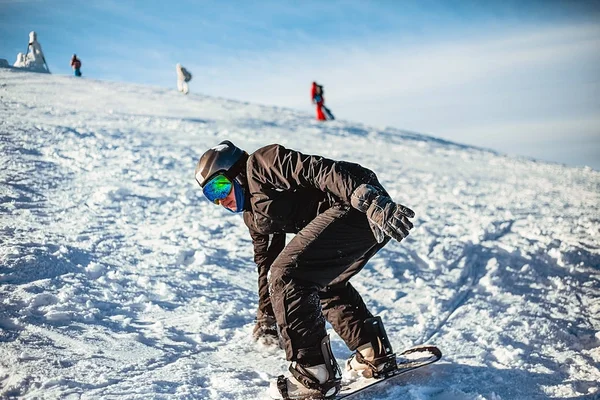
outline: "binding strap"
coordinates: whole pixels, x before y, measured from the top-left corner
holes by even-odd
[[[322,383],[301,365],[297,362],[290,363],[289,371],[298,382],[307,388],[315,391],[321,394],[323,398],[332,398],[340,391],[341,376],[341,372],[331,350],[329,336],[327,335],[321,341],[321,349],[326,367],[328,372],[328,380]],[[277,387],[284,400],[289,400],[289,395],[287,385],[288,378],[281,375],[277,379]]]
[[[287,380],[284,375],[279,375],[277,379],[277,387],[279,391],[282,396],[283,400],[290,400],[288,393],[287,384]]]
[[[307,371],[298,364],[296,362],[295,366],[290,364],[289,371],[301,384],[310,389],[317,390],[321,391],[321,386],[320,382],[316,379]]]
[[[300,365],[295,363],[289,366],[289,370],[293,377],[304,386],[307,388],[318,392],[325,397],[329,395],[331,396],[339,391],[337,387],[339,384],[339,379],[330,379],[323,383],[321,383]],[[279,390],[282,395],[284,400],[288,400],[287,383],[287,379],[282,375],[278,377],[277,384]],[[329,393],[333,387],[337,389],[333,393]]]
[[[372,363],[363,357],[361,353],[358,351],[356,351],[354,355],[354,356],[358,362],[362,364],[366,364],[372,371],[376,371],[377,369],[377,367]]]
[[[382,357],[376,358],[371,362],[365,359],[359,351],[356,351],[354,356],[359,363],[367,365],[371,371],[374,378],[378,378],[382,376],[386,376],[390,372],[397,369],[396,360],[396,355],[395,353],[388,355]],[[381,370],[377,367],[381,367]]]

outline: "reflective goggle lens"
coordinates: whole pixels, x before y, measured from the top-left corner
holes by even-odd
[[[225,175],[219,174],[207,182],[203,188],[203,192],[207,199],[213,203],[217,203],[217,201],[222,200],[228,196],[232,189],[232,183]]]

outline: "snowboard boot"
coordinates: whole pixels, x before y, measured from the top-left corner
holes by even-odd
[[[373,317],[365,320],[365,330],[371,339],[370,342],[358,347],[356,352],[346,361],[346,371],[354,371],[368,378],[376,378],[383,377],[397,368],[396,360],[396,356],[389,341],[380,317]]]
[[[281,348],[281,345],[276,322],[274,317],[270,316],[265,316],[265,317],[258,319],[253,329],[253,339],[257,342],[262,344],[266,346],[276,346]]]
[[[341,387],[341,372],[332,353],[330,343],[329,336],[325,336],[321,342],[321,349],[325,363],[314,366],[303,366],[296,362],[292,362],[289,368],[290,376],[279,375],[277,381],[272,383],[269,389],[269,395],[274,399],[293,400],[306,399],[317,400],[335,398]]]

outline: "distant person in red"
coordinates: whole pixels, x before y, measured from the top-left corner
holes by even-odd
[[[315,82],[312,83],[311,93],[312,101],[316,106],[316,111],[317,115],[316,116],[317,120],[322,121],[326,121],[326,118],[324,114],[322,109],[324,102],[323,96],[321,95],[322,91],[322,87]]]
[[[324,105],[324,95],[323,86],[319,85],[313,81],[311,91],[311,97],[314,104],[316,104],[317,120],[321,121],[332,120],[334,119],[334,117],[330,110]]]
[[[80,70],[82,64],[81,62],[77,57],[74,53],[71,59],[71,67],[72,67],[74,71],[74,75],[78,77],[82,76],[82,74]]]

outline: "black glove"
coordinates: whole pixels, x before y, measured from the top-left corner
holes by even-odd
[[[352,194],[351,199],[351,205],[358,210],[364,212],[367,216],[372,231],[378,243],[382,243],[386,235],[400,241],[409,235],[409,230],[413,228],[413,224],[407,219],[415,216],[414,212],[410,209],[400,204],[394,203],[390,197],[373,186],[367,184],[363,184],[356,189]]]

